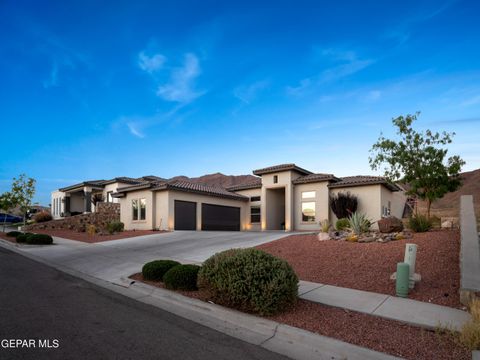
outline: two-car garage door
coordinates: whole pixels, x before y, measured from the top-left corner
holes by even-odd
[[[240,208],[238,207],[226,206],[202,203],[201,212],[201,230],[228,231],[240,231]],[[196,230],[196,209],[197,203],[184,201],[175,200],[174,212],[175,226],[175,230]]]

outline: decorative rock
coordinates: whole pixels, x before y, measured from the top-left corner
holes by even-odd
[[[376,241],[377,238],[374,236],[369,236],[365,237],[362,237],[358,239],[358,242],[367,243]]]
[[[441,228],[445,229],[449,229],[453,228],[453,222],[448,220],[441,223]]]
[[[399,219],[393,216],[388,217],[384,218],[378,220],[378,227],[380,232],[383,233],[399,232],[403,230],[403,222]]]
[[[318,239],[319,241],[323,241],[330,240],[330,236],[329,234],[324,232],[320,232],[318,235]]]

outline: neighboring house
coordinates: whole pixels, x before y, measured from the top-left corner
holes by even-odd
[[[359,202],[358,211],[363,213],[374,222],[385,216],[391,215],[401,218],[404,211],[406,198],[403,189],[381,177],[369,176],[357,176],[340,178],[330,174],[312,173],[293,164],[283,164],[252,171],[256,177],[249,183],[225,188],[218,186],[210,186],[182,180],[168,180],[151,176],[136,179],[128,178],[116,178],[111,180],[90,181],[64,188],[52,193],[53,199],[59,199],[59,208],[57,212],[52,200],[52,213],[57,218],[61,215],[94,211],[90,200],[92,192],[102,193],[106,201],[119,202],[121,219],[127,229],[196,230],[229,230],[233,231],[246,230],[260,231],[267,230],[320,230],[319,222],[326,219],[333,223],[337,220],[329,205],[329,196],[341,192],[349,192],[357,196]]]
[[[120,177],[109,180],[91,180],[59,189],[51,193],[51,213],[54,219],[58,219],[74,215],[93,212],[95,211],[95,200],[99,198],[106,202],[118,203],[118,199],[113,198],[112,194],[116,192],[118,188],[128,186],[134,184],[139,184],[148,181],[158,181],[164,179],[154,176],[146,176],[139,178]]]

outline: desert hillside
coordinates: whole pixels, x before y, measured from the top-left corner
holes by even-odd
[[[443,198],[436,201],[432,204],[432,215],[435,215],[439,217],[446,216],[458,216],[459,212],[460,200],[460,195],[473,195],[474,201],[474,205],[477,218],[480,218],[480,169],[463,173],[461,175],[463,182],[462,186],[457,191],[446,194]],[[419,210],[422,211],[426,210],[426,203],[419,203]]]

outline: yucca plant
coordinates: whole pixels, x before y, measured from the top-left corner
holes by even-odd
[[[350,231],[356,235],[360,235],[370,230],[371,222],[364,214],[358,212],[354,212],[348,218],[349,225],[348,227]]]
[[[326,219],[322,221],[321,220],[320,225],[321,230],[323,233],[327,233],[329,231],[330,227],[330,223],[328,219]]]

